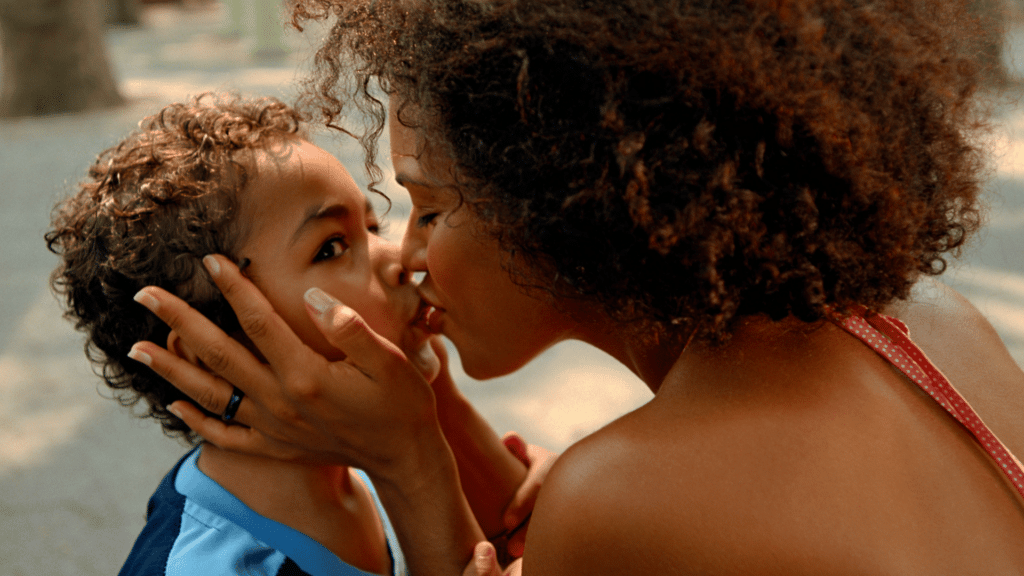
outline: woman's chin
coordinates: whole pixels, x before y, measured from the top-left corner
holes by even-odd
[[[427,381],[430,382],[437,378],[441,370],[441,361],[433,349],[429,339],[421,344],[413,351],[407,353],[408,359]]]

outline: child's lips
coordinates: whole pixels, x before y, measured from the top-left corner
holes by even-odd
[[[431,306],[426,315],[426,325],[429,332],[433,334],[438,334],[442,332],[442,322],[444,311],[440,309]]]

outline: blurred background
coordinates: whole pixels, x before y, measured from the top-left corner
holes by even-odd
[[[301,34],[284,27],[280,0],[52,0],[44,1],[0,0],[0,576],[116,574],[144,521],[145,503],[161,477],[186,449],[115,403],[92,371],[82,352],[82,339],[63,318],[46,282],[57,261],[42,242],[52,205],[69,192],[96,155],[132,130],[141,118],[165,104],[214,89],[292,99],[321,32],[312,28]],[[966,294],[993,322],[1018,362],[1024,364],[1024,113],[1017,104],[1024,82],[1024,0],[974,0],[974,9],[1007,25],[1005,38],[994,34],[978,49],[984,58],[998,65],[988,90],[997,98],[997,127],[988,141],[993,156],[987,227],[940,279]],[[460,386],[499,431],[519,430],[531,441],[557,451],[619,415],[647,401],[651,394],[622,366],[581,344],[560,344],[514,376],[476,383],[460,372],[457,357],[452,362]],[[350,141],[320,134],[318,143],[338,156],[364,184],[361,154]],[[408,212],[408,198],[394,184],[385,189],[395,201],[386,234],[398,239]]]

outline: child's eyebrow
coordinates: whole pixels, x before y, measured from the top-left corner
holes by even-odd
[[[347,217],[350,211],[347,206],[340,204],[332,204],[325,206],[313,206],[309,208],[303,218],[302,223],[298,226],[289,243],[289,246],[293,245],[310,225],[315,222],[326,219],[341,219]]]

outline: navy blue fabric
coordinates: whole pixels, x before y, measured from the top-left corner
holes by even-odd
[[[165,576],[168,557],[180,531],[182,513],[186,498],[174,489],[174,480],[178,471],[191,452],[181,459],[162,480],[147,504],[147,523],[138,537],[125,563],[119,572],[119,576]]]
[[[197,449],[185,455],[162,480],[147,506],[147,522],[118,576],[199,576],[209,574],[251,574],[287,576],[373,576],[346,563],[316,541],[302,533],[258,514],[199,470],[196,463],[199,454]],[[362,471],[352,470],[370,492],[382,521],[392,559],[393,576],[406,576],[404,561],[392,526],[368,477]]]

